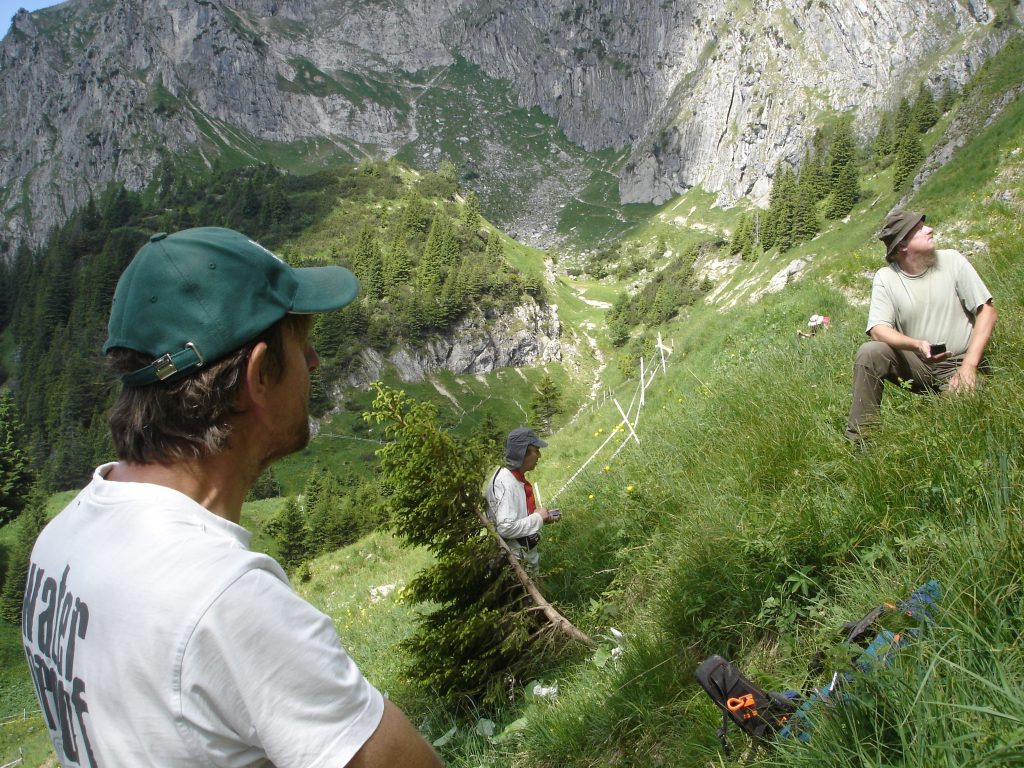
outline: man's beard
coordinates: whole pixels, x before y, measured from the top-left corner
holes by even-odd
[[[935,266],[937,262],[937,254],[936,249],[933,248],[929,253],[921,255],[920,262],[925,269],[930,268]]]

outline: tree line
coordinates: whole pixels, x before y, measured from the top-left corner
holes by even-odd
[[[245,232],[295,263],[340,263],[354,270],[364,286],[359,300],[340,312],[320,316],[313,334],[324,361],[317,390],[320,410],[326,409],[329,386],[367,345],[385,352],[398,342],[415,343],[445,331],[469,313],[507,310],[528,295],[544,300],[541,280],[518,272],[505,260],[501,236],[484,228],[475,195],[457,203],[455,180],[428,173],[409,183],[390,165],[364,163],[300,178],[267,165],[236,169],[218,165],[208,170],[184,170],[169,160],[161,163],[148,190],[137,193],[115,184],[85,205],[38,250],[22,247],[0,270],[4,298],[0,318],[15,350],[0,373],[0,381],[12,391],[28,454],[46,490],[76,487],[87,481],[94,466],[112,455],[105,415],[113,391],[101,352],[112,295],[119,275],[150,234],[201,225],[221,225]],[[287,241],[323,220],[336,205],[346,205],[345,229],[330,233],[329,252],[314,257],[288,252]]]
[[[764,253],[775,247],[781,253],[811,239],[822,230],[821,218],[836,220],[847,216],[861,197],[860,180],[862,169],[869,166],[879,169],[893,167],[893,190],[898,192],[907,188],[925,158],[921,138],[955,102],[956,92],[948,86],[937,102],[929,87],[922,84],[913,102],[904,96],[894,110],[881,113],[875,136],[867,146],[859,147],[853,134],[853,115],[843,115],[830,131],[817,130],[812,146],[806,151],[798,169],[784,160],[776,167],[767,211],[748,211],[741,216],[729,244],[730,253],[754,262]]]

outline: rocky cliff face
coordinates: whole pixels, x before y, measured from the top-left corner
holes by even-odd
[[[351,376],[348,383],[353,386],[365,387],[380,378],[385,366],[392,367],[403,381],[419,381],[440,370],[448,370],[457,374],[487,373],[501,368],[526,366],[530,364],[561,360],[560,326],[556,307],[537,304],[530,300],[514,308],[512,313],[495,317],[471,316],[461,321],[450,335],[438,338],[415,348],[401,346],[386,357],[371,349],[362,352],[360,369]]]
[[[557,118],[569,137],[588,148],[629,148],[629,159],[620,177],[622,202],[660,202],[697,184],[719,193],[720,202],[730,204],[745,194],[762,199],[769,191],[771,174],[779,160],[799,161],[814,131],[819,114],[857,109],[863,118],[893,106],[926,76],[937,86],[962,83],[999,40],[987,39],[992,13],[985,3],[972,0],[874,1],[796,0],[681,0],[658,3],[630,0],[589,3],[524,0],[510,4],[496,0],[459,21],[451,37],[462,53],[493,75],[515,81],[523,103],[536,104]],[[865,134],[874,125],[859,123]]]
[[[451,64],[454,52],[515,86],[521,105],[537,105],[556,118],[568,137],[589,149],[612,147],[627,152],[619,183],[623,202],[660,201],[695,184],[717,192],[725,204],[744,194],[765,196],[773,168],[781,159],[798,160],[821,112],[858,109],[862,119],[915,89],[922,76],[961,83],[999,41],[991,32],[992,13],[983,0],[665,0],[657,3],[634,0],[152,0],[72,0],[50,9],[17,15],[0,48],[0,239],[39,241],[93,191],[116,179],[137,190],[146,184],[162,153],[196,149],[209,159],[226,147],[258,160],[268,142],[390,155],[418,136],[417,100],[438,68]]]

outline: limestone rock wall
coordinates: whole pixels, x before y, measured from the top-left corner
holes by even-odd
[[[980,0],[815,0],[679,0],[657,3],[629,0],[598,2],[520,0],[510,3],[495,0],[479,4],[472,17],[463,17],[451,34],[460,51],[490,74],[515,81],[522,104],[536,104],[556,118],[569,137],[590,149],[610,147],[629,150],[620,185],[622,202],[660,202],[697,184],[717,193],[726,205],[747,194],[763,199],[770,187],[770,174],[780,159],[799,160],[821,112],[857,109],[862,118],[888,108],[916,89],[925,64],[936,83],[962,84],[999,41],[988,34],[993,12]],[[872,124],[858,122],[865,134]]]
[[[716,192],[724,205],[745,194],[763,199],[778,161],[799,159],[821,113],[858,108],[858,127],[867,134],[876,112],[915,90],[921,77],[961,84],[1001,42],[985,0],[465,0],[70,0],[55,7],[16,15],[0,51],[0,240],[40,242],[77,205],[112,179],[138,190],[146,184],[163,151],[200,147],[211,157],[224,144],[260,160],[259,142],[319,141],[387,157],[418,136],[416,100],[433,68],[449,65],[456,54],[513,83],[522,106],[538,106],[555,118],[570,138],[587,149],[614,148],[623,152],[619,193],[624,202],[661,201],[696,184]]]
[[[393,368],[403,381],[419,381],[440,370],[447,370],[457,374],[487,373],[501,368],[523,366],[562,359],[561,330],[556,307],[549,305],[539,305],[529,299],[509,313],[492,317],[475,314],[464,319],[448,334],[417,346],[402,345],[385,356],[375,350],[367,350],[362,353],[358,370],[350,376],[348,384],[364,387],[379,379],[386,366]]]

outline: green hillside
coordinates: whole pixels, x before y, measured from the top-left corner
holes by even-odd
[[[892,387],[866,453],[852,449],[841,436],[849,401],[851,357],[862,337],[871,272],[882,262],[874,231],[895,200],[889,170],[863,180],[868,192],[850,219],[784,256],[743,265],[725,281],[722,302],[736,298],[734,307],[698,306],[664,330],[675,346],[666,373],[651,385],[638,431],[641,440],[612,461],[601,455],[558,500],[564,516],[545,552],[547,592],[592,634],[610,636],[611,625],[624,632],[622,659],[609,662],[607,649],[577,663],[555,665],[544,673],[544,684],[559,683],[558,699],[525,701],[498,724],[526,722],[508,739],[482,739],[468,722],[458,732],[462,742],[445,755],[456,765],[718,765],[720,716],[692,679],[695,664],[711,652],[727,656],[766,687],[803,689],[828,682],[807,674],[814,653],[837,647],[838,626],[884,600],[898,599],[932,577],[943,584],[942,614],[931,632],[899,654],[891,668],[853,683],[847,703],[822,714],[811,742],[760,754],[753,762],[776,765],[1011,765],[1023,753],[1020,696],[1024,672],[1020,646],[1024,541],[1021,535],[1021,271],[1018,254],[1024,208],[1024,101],[1019,97],[908,201],[928,212],[943,244],[969,253],[996,296],[1001,315],[990,357],[992,374],[977,397],[920,399]],[[588,421],[555,437],[537,474],[542,485],[557,488],[619,418],[608,406]],[[1021,81],[1019,48],[1013,45],[977,79],[960,110],[990,115],[995,90]],[[803,275],[782,291],[749,304],[748,293],[797,257],[811,262]],[[832,329],[805,340],[796,336],[812,313],[831,315]]]
[[[598,651],[540,660],[536,679],[560,690],[554,700],[529,695],[528,680],[513,681],[514,705],[456,721],[425,694],[404,690],[405,701],[451,765],[718,765],[717,712],[691,677],[698,660],[713,652],[732,658],[764,687],[802,689],[828,682],[807,673],[813,655],[837,647],[838,626],[884,600],[898,599],[932,577],[943,584],[942,614],[930,632],[900,653],[891,668],[853,682],[847,704],[822,715],[810,745],[794,744],[756,756],[755,763],[790,765],[1010,765],[1022,749],[1021,571],[1024,540],[1021,536],[1021,272],[1016,254],[1024,202],[1024,103],[1019,97],[908,201],[928,211],[943,244],[969,254],[995,294],[1001,316],[990,354],[992,374],[977,397],[919,399],[892,387],[866,453],[843,440],[853,352],[861,340],[871,273],[881,264],[881,247],[873,238],[882,217],[897,201],[889,168],[866,174],[862,199],[849,218],[782,256],[768,255],[720,279],[719,305],[698,302],[660,330],[674,350],[647,391],[636,443],[610,458],[627,433],[622,430],[557,499],[565,515],[544,543],[544,592],[603,645]],[[535,479],[550,499],[621,422],[611,399],[595,404],[552,439]],[[976,81],[959,110],[990,115],[998,85],[1022,80],[1013,46]],[[367,673],[389,690],[403,690],[401,677],[378,666],[411,607],[397,604],[395,625],[380,616],[381,644],[366,649]],[[797,257],[809,264],[787,288],[750,304],[749,294]],[[636,238],[662,237],[682,249],[694,230],[676,231],[657,213]],[[831,330],[801,340],[796,334],[814,313],[831,316]],[[610,388],[624,409],[635,394],[636,374]],[[325,576],[310,581],[309,597],[344,583]],[[588,297],[613,297],[600,282],[575,284]],[[708,220],[724,234],[731,222],[712,211]],[[924,138],[934,144],[950,122],[946,119]],[[624,634],[621,655],[611,653],[617,644],[612,626]],[[590,307],[589,321],[601,324],[601,311]]]
[[[837,641],[840,625],[935,578],[944,592],[936,620],[884,668],[852,679],[839,706],[819,709],[810,743],[790,742],[749,756],[752,764],[798,766],[1006,766],[1020,764],[1024,741],[1024,470],[1020,461],[1024,400],[1024,271],[1019,252],[1024,233],[1024,53],[1018,39],[983,68],[952,110],[922,137],[927,148],[941,144],[953,126],[969,126],[969,141],[916,192],[893,192],[893,166],[864,164],[860,200],[846,219],[824,222],[820,233],[780,255],[775,251],[711,272],[711,262],[723,261],[743,210],[722,211],[699,189],[650,211],[607,250],[561,264],[554,283],[544,283],[582,363],[472,377],[446,375],[402,389],[442,407],[442,423],[457,435],[518,425],[545,373],[563,387],[566,405],[534,477],[545,501],[562,507],[562,522],[545,530],[542,588],[549,599],[600,643],[596,650],[551,648],[534,659],[531,679],[506,679],[507,704],[456,716],[408,679],[400,641],[412,633],[422,607],[403,600],[403,589],[431,557],[378,531],[313,561],[295,584],[300,593],[334,618],[341,637],[368,677],[406,711],[452,766],[708,766],[743,762],[744,741],[733,728],[734,760],[723,759],[715,732],[721,716],[692,678],[696,663],[713,652],[728,657],[765,688],[810,690],[850,663]],[[993,292],[1000,316],[988,358],[992,369],[981,391],[971,396],[922,398],[892,386],[864,451],[843,439],[854,351],[862,340],[871,275],[882,263],[882,246],[873,238],[883,217],[906,194],[906,206],[926,211],[941,245],[967,253]],[[275,468],[284,493],[299,493],[313,465],[368,476],[378,437],[362,419],[370,395],[351,391],[341,411],[327,414],[310,449]],[[648,285],[680,269],[676,288],[693,287],[670,320],[658,324],[646,310],[615,344],[609,338],[609,314],[622,318]],[[16,628],[0,623],[2,717],[32,707],[31,683],[19,671]],[[40,720],[30,717],[0,726],[0,765],[25,754],[25,765],[43,765],[47,751]],[[284,500],[248,503],[244,521],[257,532],[256,544],[273,552],[279,543],[265,531]],[[287,248],[310,253],[343,206],[280,238]],[[541,254],[507,245],[507,258],[525,276],[542,276]],[[803,265],[777,293],[763,289],[797,259]],[[830,316],[830,329],[801,338],[813,313]],[[639,402],[639,358],[658,369]],[[601,355],[607,365],[592,399],[590,382]],[[584,209],[563,222],[568,232],[589,218]],[[827,672],[810,673],[810,661],[823,651]],[[638,440],[623,426],[619,407],[628,412]],[[0,541],[9,548],[16,526],[5,526]],[[659,335],[670,350],[664,357],[652,344]],[[558,694],[535,695],[535,681]]]

